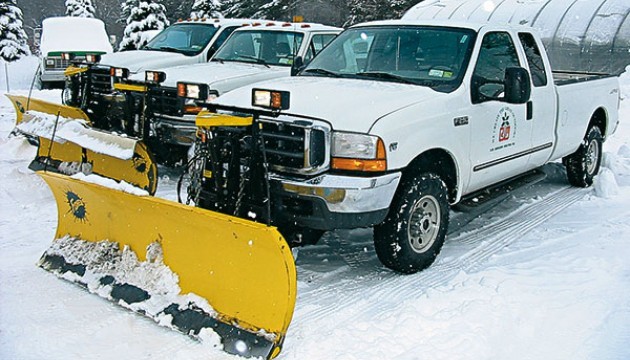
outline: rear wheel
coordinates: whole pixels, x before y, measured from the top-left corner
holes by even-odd
[[[587,187],[592,185],[594,177],[598,174],[601,163],[602,155],[603,138],[600,129],[594,126],[589,129],[583,142],[580,146],[577,151],[563,159],[567,170],[568,179],[570,184],[577,187]]]
[[[375,250],[381,262],[389,268],[395,271],[408,274],[417,272],[426,268],[432,264],[442,248],[445,238],[449,220],[449,208],[446,184],[434,173],[422,173],[403,180],[392,202],[390,210],[384,222],[375,226],[374,235]]]

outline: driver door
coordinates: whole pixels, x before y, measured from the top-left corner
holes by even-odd
[[[470,85],[470,93],[472,108],[470,119],[471,133],[470,163],[471,167],[470,172],[471,176],[467,192],[474,191],[521,173],[526,168],[529,156],[528,151],[531,147],[531,121],[527,120],[527,104],[510,104],[505,101],[504,90],[505,70],[510,67],[522,66],[511,35],[507,32],[493,31],[484,35]]]

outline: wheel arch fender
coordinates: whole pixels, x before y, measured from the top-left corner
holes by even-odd
[[[599,106],[593,113],[590,119],[588,126],[586,130],[587,134],[591,127],[596,126],[600,129],[601,134],[606,138],[609,133],[608,128],[609,116],[605,108]]]
[[[403,178],[411,176],[420,172],[432,172],[439,176],[448,188],[449,202],[454,203],[458,201],[461,195],[461,178],[459,165],[453,153],[443,148],[433,148],[423,152],[410,161],[403,171]]]

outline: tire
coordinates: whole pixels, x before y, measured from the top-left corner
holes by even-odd
[[[423,270],[431,265],[439,253],[444,242],[449,222],[448,190],[444,182],[436,175],[432,173],[421,173],[404,179],[399,186],[391,205],[390,210],[384,222],[374,227],[374,242],[377,255],[380,261],[387,267],[397,272],[410,274]]]
[[[584,140],[576,152],[564,158],[563,161],[566,167],[568,180],[571,185],[578,187],[588,187],[592,185],[594,177],[598,174],[601,165],[602,155],[603,137],[599,128],[594,126],[588,130]]]

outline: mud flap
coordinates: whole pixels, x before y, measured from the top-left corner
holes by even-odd
[[[17,95],[5,94],[13,104],[16,112],[16,126],[22,122],[24,115],[27,111],[34,111],[54,115],[59,114],[62,118],[80,119],[90,124],[90,120],[87,114],[79,108],[49,102],[33,98]]]
[[[157,171],[157,165],[145,144],[139,140],[120,136],[91,128],[84,120],[69,118],[32,111],[28,111],[23,116],[21,123],[16,127],[20,132],[39,138],[36,158],[31,164],[30,168],[34,170],[46,169],[72,175],[79,172],[87,174],[93,173],[119,181],[124,181],[145,190],[152,195],[156,192],[158,178]]]
[[[64,278],[83,285],[93,292],[152,318],[161,324],[202,339],[212,330],[218,335],[225,351],[242,356],[272,358],[278,355],[294,311],[296,296],[296,272],[291,252],[286,242],[275,228],[234,217],[153,197],[136,195],[54,173],[37,172],[51,188],[58,206],[58,226],[56,239],[40,260],[40,266]]]

